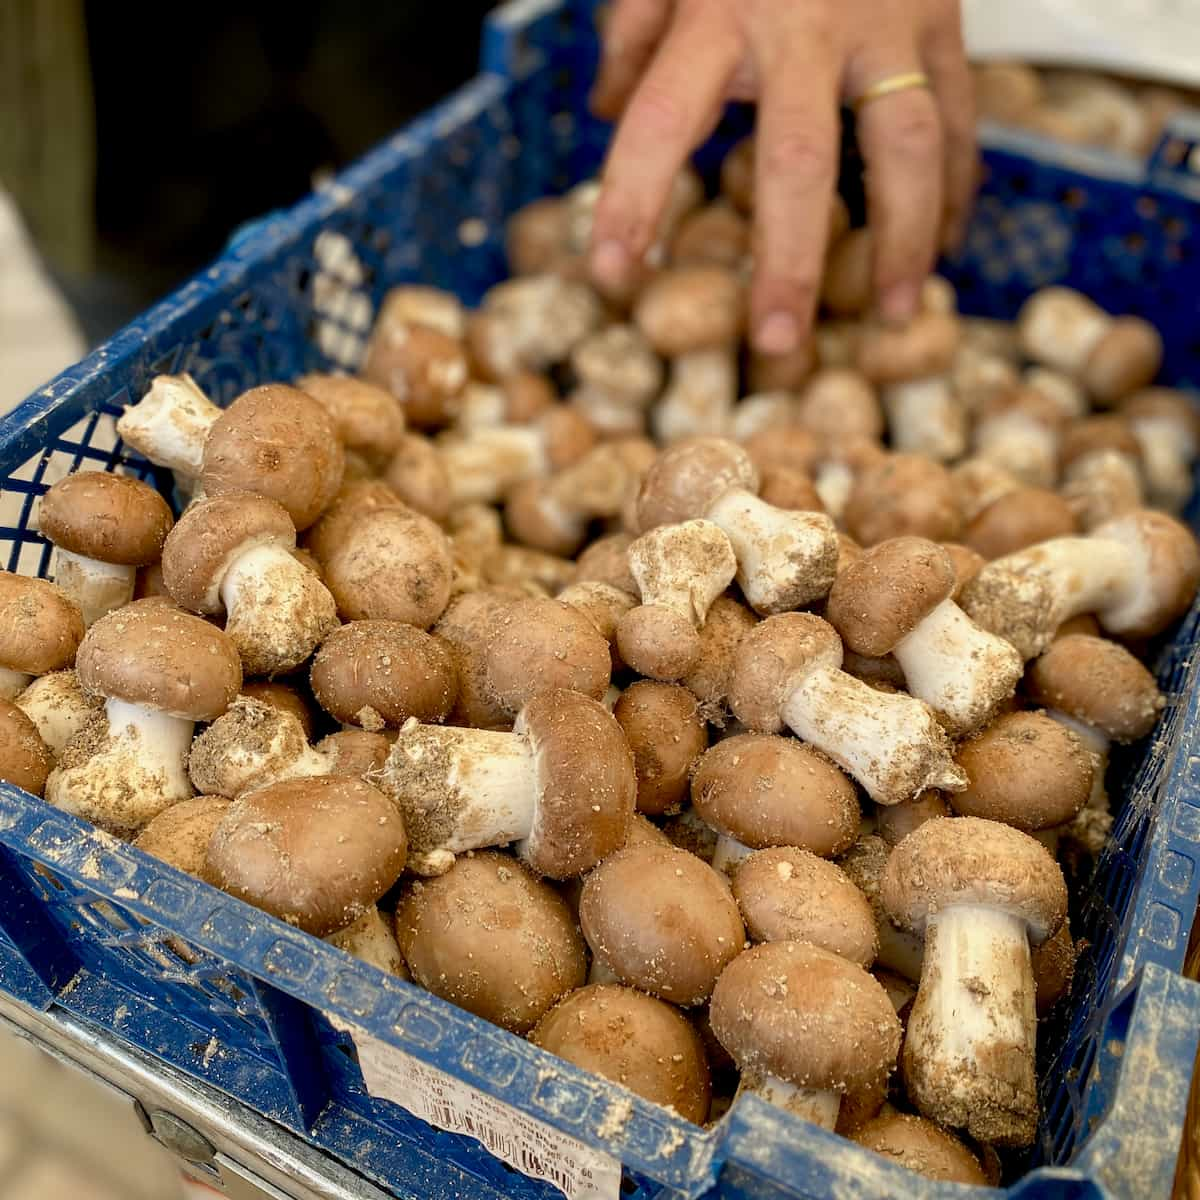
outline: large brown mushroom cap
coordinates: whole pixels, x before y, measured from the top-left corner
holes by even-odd
[[[415,434],[404,434],[398,442],[384,472],[384,480],[400,501],[438,523],[445,522],[449,514],[452,495],[448,468],[437,444],[426,437]],[[328,518],[323,518],[316,528],[320,528]]]
[[[0,571],[0,667],[27,674],[39,675],[71,666],[85,631],[80,609],[60,588],[46,580]]]
[[[538,694],[555,689],[575,691],[599,701],[604,695],[611,679],[611,654],[608,642],[582,612],[556,600],[531,598],[514,602],[496,614],[496,622],[485,651],[487,677],[492,694],[508,711],[514,713]]]
[[[488,683],[485,651],[500,614],[522,596],[518,593],[496,589],[486,589],[457,596],[436,623],[433,632],[450,647],[457,678],[457,699],[449,720],[453,724],[485,729],[505,729],[511,727],[512,715],[494,696]]]
[[[637,783],[637,811],[658,815],[677,810],[688,794],[688,782],[693,765],[707,747],[707,728],[697,700],[687,688],[641,679],[624,690],[613,709],[614,716],[622,728],[633,754]]]
[[[310,373],[297,380],[295,386],[317,401],[332,418],[337,434],[346,449],[359,455],[369,467],[379,468],[385,465],[399,443],[405,427],[403,410],[393,395],[385,389],[367,381],[349,376],[317,373]]]
[[[637,785],[632,755],[620,725],[603,705],[573,691],[553,690],[540,693],[521,710],[513,732],[529,736],[538,774],[538,799],[531,833],[520,849],[522,857],[540,875],[562,880],[580,874],[625,844],[635,811]]]
[[[744,1073],[753,1079],[770,1075],[802,1088],[836,1091],[844,1095],[878,1090],[894,1069],[901,1040],[901,1026],[884,988],[861,967],[830,951],[799,942],[783,941],[760,944],[742,953],[725,968],[714,990],[709,1012],[713,1031]]]
[[[459,857],[447,874],[408,885],[396,909],[396,936],[414,979],[432,993],[515,1033],[527,1032],[561,997],[583,985],[586,973],[585,949],[567,905],[550,886],[533,877],[518,861],[494,851]]]
[[[945,467],[931,460],[913,454],[891,454],[875,465],[866,467],[858,474],[845,508],[844,521],[849,534],[863,546],[905,535],[914,535],[936,541],[953,541],[962,528],[962,518],[952,477]]]
[[[220,888],[310,933],[323,937],[354,922],[394,884],[406,865],[407,841],[400,812],[380,791],[356,778],[321,776],[288,780],[247,792],[230,807],[211,837],[207,857],[206,876]]]
[[[0,779],[37,796],[43,795],[47,777],[54,765],[54,759],[32,719],[14,704],[0,699]]]
[[[449,600],[454,568],[447,539],[440,528],[424,516],[410,510],[398,508],[381,508],[361,514],[325,563],[328,586],[345,620],[375,619],[392,620],[427,628],[440,617]]]
[[[1151,672],[1127,649],[1107,639],[1081,634],[1071,634],[1057,638],[1040,658],[1031,663],[1026,676],[1026,690],[1034,702],[1059,711],[1098,728],[1117,742],[1134,742],[1151,731],[1166,703]]]
[[[946,374],[952,366],[960,341],[961,327],[956,314],[926,311],[920,313],[904,326],[893,326],[880,323],[869,323],[863,328],[857,352],[856,366],[872,382],[885,385],[916,379],[924,379]]]
[[[1052,538],[1073,535],[1079,528],[1075,513],[1068,501],[1057,492],[1035,487],[1021,487],[1002,495],[981,509],[968,523],[962,535],[967,546],[985,559],[995,559]]]
[[[212,721],[221,715],[235,699],[242,684],[242,668],[237,649],[225,633],[207,621],[153,598],[134,602],[104,616],[91,627],[79,647],[76,666],[81,685],[87,691],[194,721]]]
[[[759,482],[758,474],[748,453],[734,441],[715,437],[696,437],[677,443],[660,454],[643,478],[637,502],[637,518],[640,530],[645,532],[660,525],[676,524],[704,516],[710,504],[730,489],[741,488],[757,493]]]
[[[1088,390],[1103,404],[1113,405],[1123,397],[1149,384],[1157,375],[1163,361],[1164,347],[1160,332],[1146,320],[1132,316],[1124,316],[1116,319],[1106,334],[1094,348],[1085,365],[1083,375]]]
[[[1013,827],[993,821],[968,817],[936,818],[921,825],[892,851],[881,880],[879,895],[895,923],[915,933],[923,933],[928,915],[951,905],[977,905],[1001,908],[1027,922],[1032,945],[1038,945],[1056,931],[1066,916],[1067,892],[1061,869],[1039,841]]]
[[[733,344],[740,334],[745,317],[745,294],[737,275],[729,269],[712,265],[692,265],[672,268],[661,272],[644,288],[635,305],[634,317],[638,327],[658,353],[669,358],[689,353]]]
[[[1086,803],[1091,791],[1095,766],[1093,757],[1075,734],[1042,713],[1016,712],[1004,715],[960,747],[956,760],[968,776],[968,788],[949,797],[952,808],[962,815],[996,820],[1031,833],[1070,821]]]
[[[733,877],[733,892],[750,938],[755,941],[802,941],[831,951],[867,969],[875,960],[878,943],[874,913],[867,899],[841,868],[810,852],[789,845],[756,851],[738,864]]]
[[[164,542],[162,560],[164,585],[176,603],[195,612],[213,614],[222,611],[220,585],[231,562],[240,554],[261,546],[276,546],[288,551],[295,546],[295,527],[283,506],[270,498],[247,491],[229,491],[191,504]]]
[[[686,850],[648,845],[629,846],[606,858],[585,880],[578,910],[584,935],[595,956],[624,983],[685,1007],[705,1002],[724,966],[743,949],[745,933],[737,907],[721,875]]]
[[[986,1187],[989,1181],[974,1155],[956,1138],[934,1123],[923,1118],[899,1112],[892,1112],[872,1119],[859,1126],[849,1135],[851,1140],[877,1154],[931,1179]]]
[[[776,846],[800,847],[827,858],[846,850],[858,835],[860,812],[857,794],[851,780],[817,750],[792,738],[753,733],[724,738],[702,756],[692,774],[691,793],[695,813],[716,829],[753,848]]]
[[[346,536],[356,525],[364,513],[377,508],[406,508],[405,500],[385,479],[356,479],[346,481],[322,516],[308,531],[304,540],[305,547],[323,567],[345,541]]]
[[[592,985],[571,993],[541,1019],[529,1039],[548,1051],[701,1125],[707,1119],[711,1097],[711,1077],[703,1043],[693,1024],[675,1008],[662,1001],[629,988],[611,985]]]
[[[232,805],[232,801],[223,796],[201,795],[171,805],[149,821],[141,830],[133,843],[136,847],[182,871],[204,879],[208,845],[214,832]]]
[[[212,426],[205,444],[201,482],[206,495],[215,495],[228,491],[252,491],[278,501],[287,511],[298,531],[308,528],[331,503],[342,483],[346,457],[333,422],[323,407],[302,391],[282,384],[269,384],[246,391],[227,408]]]
[[[385,726],[397,727],[412,716],[424,723],[442,722],[452,709],[457,691],[457,677],[450,647],[440,639],[410,625],[392,621],[356,621],[339,627],[323,642],[314,657],[310,675],[313,692],[321,706],[338,721],[375,731]]]
[[[382,312],[369,340],[362,367],[362,374],[365,379],[386,389],[400,402],[407,421],[417,428],[432,429],[444,426],[454,415],[458,401],[469,377],[468,357],[463,343],[445,330],[422,324],[386,320]]]
[[[1059,445],[1059,456],[1062,467],[1067,469],[1082,459],[1099,452],[1112,451],[1130,458],[1139,463],[1141,459],[1140,445],[1128,421],[1124,416],[1115,414],[1102,414],[1092,416],[1069,425],[1062,433]]]
[[[159,557],[173,520],[171,510],[161,495],[151,486],[135,478],[102,471],[80,471],[67,476],[52,486],[42,499],[38,516],[39,529],[45,537],[66,551],[107,563],[143,567]]]
[[[956,581],[954,564],[949,554],[935,543],[919,537],[904,536],[877,543],[837,575],[826,604],[826,619],[837,629],[847,648],[865,656],[878,657],[891,653],[938,605],[952,596]]]

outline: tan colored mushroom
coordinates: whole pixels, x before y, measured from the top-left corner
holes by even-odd
[[[923,457],[905,454],[892,454],[856,473],[843,515],[846,531],[864,547],[906,534],[936,541],[951,541],[957,539],[962,527],[962,516],[950,473],[941,465]]]
[[[346,481],[322,516],[304,535],[304,546],[324,569],[334,551],[340,548],[346,537],[365,513],[378,508],[405,508],[406,503],[392,486],[383,479],[359,479]]]
[[[748,221],[728,203],[718,200],[692,212],[679,223],[669,247],[669,260],[672,266],[716,266],[739,272],[746,265],[750,252],[751,231]]]
[[[910,833],[928,820],[951,815],[951,811],[942,794],[935,790],[927,790],[911,800],[892,806],[875,806],[874,817],[875,832],[890,846],[894,846]]]
[[[405,868],[407,844],[401,815],[379,791],[358,779],[325,776],[277,782],[246,793],[227,810],[209,840],[205,876],[219,888],[309,933],[324,937],[360,919],[397,880]]]
[[[850,368],[824,367],[817,371],[807,382],[799,396],[796,409],[796,419],[800,427],[822,439],[852,437],[861,437],[878,441],[884,433],[884,417],[873,387],[859,372]]]
[[[457,674],[457,700],[449,718],[450,723],[480,729],[503,730],[511,727],[512,718],[507,708],[496,697],[487,682],[486,649],[500,614],[522,594],[516,592],[485,589],[455,597],[434,627],[433,632],[450,647]]]
[[[700,648],[695,667],[680,680],[701,702],[710,721],[721,723],[731,684],[738,646],[744,634],[756,624],[758,619],[749,609],[730,596],[720,596],[714,601],[700,630]]]
[[[378,385],[346,375],[309,373],[296,380],[295,386],[321,404],[332,418],[336,432],[347,452],[347,469],[359,477],[377,474],[385,467],[397,449],[405,429],[404,412],[394,395]]]
[[[176,803],[163,810],[143,827],[133,843],[139,849],[198,879],[205,877],[208,845],[213,833],[232,805],[232,801],[225,796],[199,795]]]
[[[41,499],[37,519],[39,531],[56,547],[53,566],[54,581],[79,605],[86,626],[133,598],[137,568],[157,561],[173,521],[170,507],[154,488],[135,478],[102,471],[78,471],[55,483]]]
[[[961,335],[959,322],[955,314],[927,310],[919,313],[906,324],[899,327],[870,321],[863,326],[857,351],[856,366],[876,386],[886,386],[916,379],[926,379],[948,375],[953,366]]]
[[[191,611],[211,615],[226,611],[225,631],[239,651],[246,674],[271,676],[289,673],[307,660],[321,640],[338,625],[334,597],[316,576],[293,558],[295,527],[281,504],[252,492],[230,491],[191,504],[168,535],[163,551],[164,583],[175,601]]]
[[[672,1005],[629,988],[609,985],[591,985],[572,992],[545,1015],[529,1035],[532,1042],[553,1054],[614,1083],[699,1125],[708,1118],[711,1096],[711,1076],[703,1042],[692,1023]]]
[[[68,742],[47,782],[46,800],[117,835],[136,831],[164,809],[193,795],[186,767],[194,722],[216,720],[235,699],[242,681],[241,663],[232,641],[215,626],[158,599],[133,602],[95,622],[80,645],[77,660],[78,679],[85,690],[105,697],[105,709]]]
[[[628,846],[605,858],[585,879],[578,910],[583,934],[598,964],[622,983],[686,1008],[706,1001],[724,966],[742,951],[745,935],[738,909],[722,876],[684,849],[651,845]]]
[[[506,226],[505,245],[510,274],[518,276],[536,274],[549,270],[566,249],[568,213],[567,206],[562,197],[543,197],[524,205],[509,218]]]
[[[751,350],[747,367],[748,385],[753,392],[769,392],[778,390],[797,391],[812,373],[817,364],[817,355],[814,343],[812,339],[800,343],[790,352],[780,355],[770,355]]]
[[[324,940],[351,955],[389,974],[408,981],[410,975],[399,947],[392,921],[383,915],[377,906],[371,905],[362,916],[342,929],[326,935]]]
[[[980,456],[968,456],[951,469],[951,479],[956,501],[964,521],[969,522],[997,500],[1022,488],[1021,481],[1009,471]]]
[[[1061,446],[1062,478],[1060,490],[1078,516],[1080,527],[1087,530],[1142,506],[1144,502],[1140,445],[1125,419],[1115,414],[1106,414],[1077,422],[1065,431]]]
[[[617,631],[621,618],[638,604],[636,596],[605,583],[585,581],[570,584],[557,593],[554,598],[557,602],[574,608],[588,618],[599,633],[609,644],[612,667],[614,674],[624,666],[617,644]]]
[[[895,1111],[874,1118],[859,1126],[850,1135],[850,1139],[876,1154],[930,1179],[968,1185],[987,1186],[989,1181],[976,1158],[964,1144],[931,1121],[915,1116]]]
[[[652,430],[661,444],[668,445],[697,436],[720,436],[729,433],[738,393],[737,359],[732,347],[720,346],[680,354],[671,359],[668,380],[651,413]]]
[[[102,699],[84,691],[73,668],[51,672],[36,678],[16,696],[15,703],[33,722],[45,744],[55,758],[61,755],[66,745],[94,716],[103,705]]]
[[[0,700],[0,780],[40,797],[44,791],[47,778],[54,764],[54,758],[50,749],[43,740],[36,725],[20,707],[6,700]]]
[[[1043,488],[1019,487],[1002,495],[980,510],[966,525],[961,537],[967,546],[984,559],[995,559],[1057,537],[1074,535],[1079,529],[1072,505],[1057,493]]]
[[[21,693],[34,677],[71,666],[85,630],[79,606],[60,587],[45,580],[0,571],[0,698],[12,699]]]
[[[579,410],[597,430],[607,436],[642,433],[646,426],[646,411],[663,386],[664,376],[663,365],[642,332],[634,325],[617,324],[604,327],[586,337],[573,348],[569,361],[577,381],[567,401]]]
[[[1194,401],[1185,392],[1164,388],[1151,388],[1134,394],[1123,401],[1120,410],[1139,446],[1149,503],[1173,514],[1181,512],[1193,492],[1193,465],[1200,452],[1200,418]]]
[[[815,468],[814,484],[825,510],[838,522],[842,523],[858,476],[869,468],[876,466],[887,459],[888,453],[875,437],[860,435],[827,435],[821,459]]]
[[[630,594],[637,595],[637,585],[629,566],[627,551],[634,539],[630,533],[618,532],[597,539],[584,548],[576,560],[575,580],[581,582],[601,582]]]
[[[646,286],[635,304],[634,320],[655,351],[668,359],[694,352],[732,346],[741,334],[745,318],[745,299],[743,286],[735,272],[713,265],[691,265],[671,268],[662,272]]]
[[[657,815],[678,811],[687,796],[693,768],[707,748],[707,730],[697,698],[684,687],[641,679],[622,692],[613,709],[613,715],[620,725],[632,752],[637,783],[637,808],[639,812]]]
[[[398,942],[415,982],[441,998],[515,1033],[527,1033],[562,997],[583,986],[586,969],[585,947],[566,904],[550,886],[535,877],[523,864],[496,852],[482,852],[461,858],[439,878],[408,883],[397,906],[395,923]]]

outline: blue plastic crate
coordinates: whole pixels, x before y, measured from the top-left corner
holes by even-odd
[[[546,1198],[557,1192],[508,1168],[470,1137],[442,1133],[365,1092],[351,1041],[328,1021],[328,1013],[621,1160],[626,1196],[836,1197],[964,1195],[927,1182],[748,1097],[710,1134],[635,1099],[624,1121],[605,1120],[626,1094],[477,1019],[205,886],[8,786],[0,786],[0,990],[50,1014],[63,1008],[251,1105],[400,1196]],[[301,204],[241,232],[222,259],[0,422],[0,538],[10,570],[44,574],[50,551],[30,526],[36,500],[49,484],[76,468],[123,468],[170,485],[116,443],[113,418],[161,372],[189,371],[222,404],[253,383],[354,363],[384,290],[405,279],[438,283],[473,301],[503,273],[503,219],[522,203],[589,175],[602,157],[607,131],[586,114],[583,89],[596,54],[588,3],[522,0],[497,12],[485,33],[484,74]],[[1013,1197],[1151,1197],[1169,1192],[1200,1024],[1200,988],[1178,977],[1200,888],[1200,697],[1195,660],[1200,614],[1195,610],[1160,656],[1159,671],[1172,702],[1152,739],[1117,758],[1117,824],[1075,932],[1089,940],[1069,1003],[1042,1032],[1044,1123],[1026,1175],[1009,1188]],[[1032,139],[991,132],[980,211],[961,258],[945,265],[967,311],[1007,317],[1032,289],[1057,280],[1083,288],[1111,310],[1143,312],[1165,332],[1168,382],[1200,384],[1199,182],[1175,170],[1200,140],[1200,128],[1179,124],[1149,170],[1095,152],[1063,152]],[[733,113],[699,161],[711,168],[746,120]]]

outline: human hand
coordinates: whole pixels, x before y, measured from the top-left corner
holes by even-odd
[[[862,105],[857,131],[864,156],[875,287],[880,313],[886,320],[903,321],[917,311],[921,283],[932,268],[939,247],[953,244],[963,231],[975,182],[973,90],[962,46],[959,0],[614,0],[604,31],[604,55],[591,103],[599,116],[620,119],[605,169],[594,224],[590,266],[600,282],[618,286],[650,250],[673,179],[694,148],[711,133],[728,99],[758,99],[755,168],[755,275],[751,299],[751,335],[757,349],[766,354],[788,354],[808,336],[819,294],[832,204],[840,162],[839,103],[852,103],[883,80],[924,70],[931,86],[892,91]]]

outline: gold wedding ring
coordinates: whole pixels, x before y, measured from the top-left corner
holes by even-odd
[[[911,71],[890,76],[878,81],[870,87],[853,102],[853,107],[856,112],[868,104],[885,96],[907,90],[930,87],[929,77],[922,71]]]

